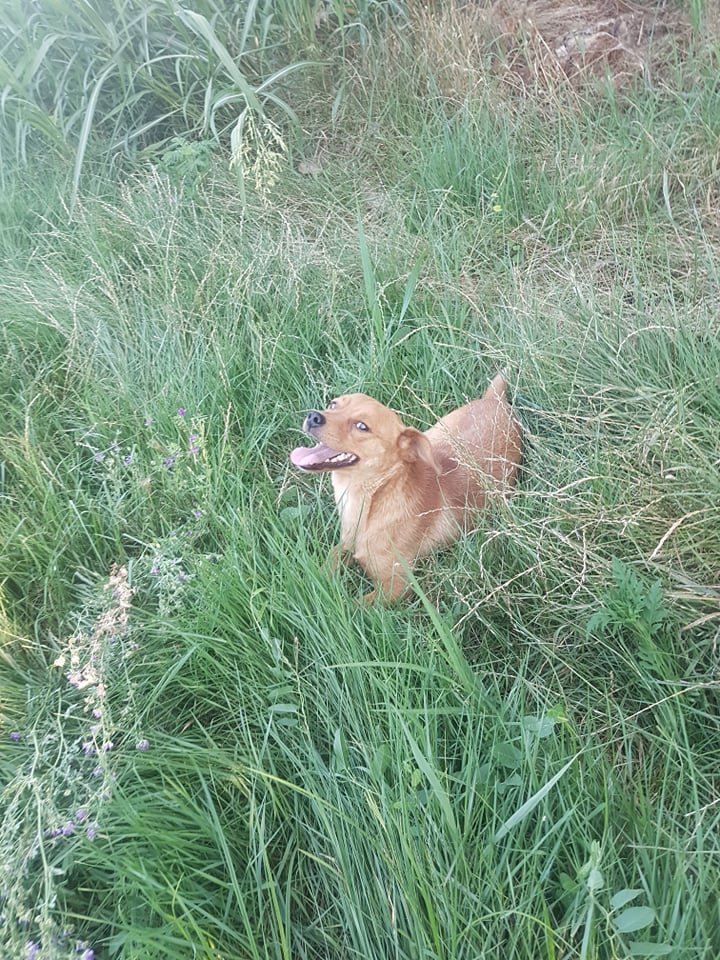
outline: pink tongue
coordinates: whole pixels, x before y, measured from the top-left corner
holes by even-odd
[[[291,462],[296,466],[302,469],[306,469],[323,463],[338,454],[339,452],[321,443],[312,448],[300,447],[293,450],[290,455]]]

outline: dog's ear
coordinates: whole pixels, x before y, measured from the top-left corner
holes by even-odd
[[[397,442],[398,453],[402,460],[411,463],[421,461],[431,467],[436,474],[440,474],[440,468],[435,457],[431,444],[424,434],[413,428],[405,428],[398,437]]]

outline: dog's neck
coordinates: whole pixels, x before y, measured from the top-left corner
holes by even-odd
[[[354,541],[362,516],[368,512],[373,497],[380,487],[384,487],[398,471],[394,469],[390,476],[383,477],[375,482],[357,483],[349,472],[342,470],[332,472],[332,481],[335,500],[341,519],[343,545],[348,546]]]
[[[332,479],[335,499],[341,519],[342,548],[352,550],[363,529],[372,509],[379,507],[381,502],[385,503],[387,494],[393,491],[393,496],[386,499],[399,505],[397,516],[387,517],[388,522],[404,522],[408,513],[412,514],[413,493],[417,485],[417,477],[409,478],[406,464],[398,463],[390,472],[375,482],[360,483],[354,482],[351,475],[342,470],[333,472]],[[399,483],[404,489],[399,493],[396,488]]]

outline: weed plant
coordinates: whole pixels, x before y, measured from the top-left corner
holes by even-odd
[[[269,106],[297,128],[297,116],[276,90],[284,78],[304,65],[300,62],[277,65],[281,39],[271,3],[243,3],[202,0],[188,8],[166,0],[117,0],[108,4],[29,0],[28,4],[8,3],[0,13],[0,81],[3,85],[0,138],[1,155],[25,162],[36,154],[38,141],[47,143],[56,151],[75,154],[71,202],[75,201],[87,154],[99,133],[110,156],[120,150],[134,154],[145,147],[152,153],[173,138],[199,140],[196,150],[209,140],[228,139],[236,156],[244,149],[246,124],[261,124],[274,131],[276,122],[265,114]]]
[[[34,154],[5,170],[0,459],[0,945],[12,960],[323,958],[623,960],[640,956],[715,959],[720,953],[718,630],[720,623],[720,344],[715,169],[720,110],[715,62],[702,43],[677,55],[672,82],[543,87],[530,96],[491,73],[457,98],[416,52],[442,42],[426,17],[366,32],[367,46],[346,50],[342,87],[315,106],[336,120],[326,160],[311,178],[284,162],[240,193],[223,152],[176,141],[120,178],[95,168],[69,217],[75,158]],[[368,585],[356,569],[328,573],[324,560],[339,531],[327,482],[294,473],[287,463],[305,411],[344,391],[366,390],[421,427],[481,391],[499,369],[507,374],[528,439],[523,479],[516,493],[458,544],[417,566],[413,596],[390,609],[356,604]]]

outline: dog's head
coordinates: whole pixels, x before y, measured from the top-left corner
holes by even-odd
[[[325,411],[309,411],[302,428],[318,443],[313,448],[301,447],[293,450],[290,456],[291,462],[300,469],[311,472],[342,470],[352,471],[360,478],[385,476],[399,463],[415,463],[421,461],[438,470],[430,443],[423,433],[413,428],[406,427],[394,412],[365,394],[349,394],[332,400]]]

